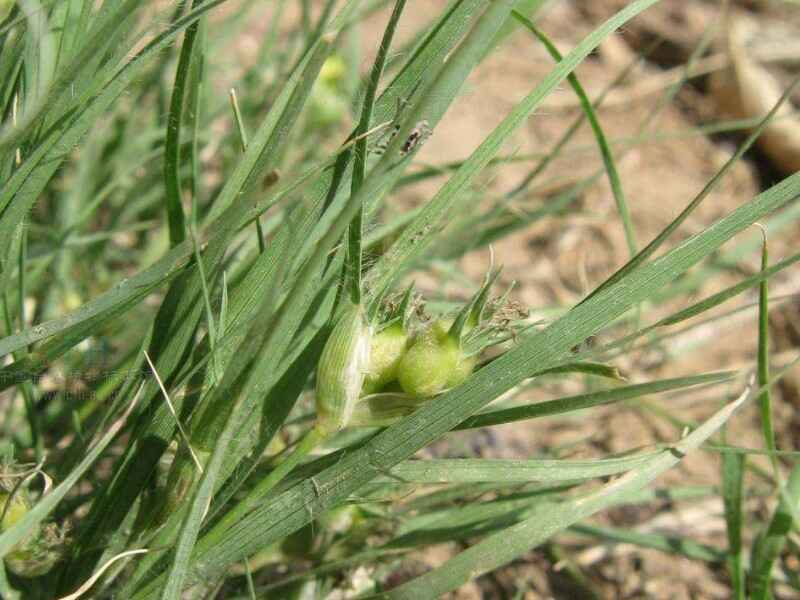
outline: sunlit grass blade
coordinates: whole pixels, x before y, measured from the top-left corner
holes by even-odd
[[[625,497],[628,493],[640,489],[655,479],[659,474],[675,465],[688,453],[700,446],[705,440],[716,432],[749,397],[748,390],[738,399],[719,411],[701,426],[680,441],[672,448],[614,482],[584,497],[550,506],[522,522],[486,538],[430,572],[390,591],[385,596],[392,599],[421,598],[434,598],[456,588],[467,581],[510,561],[549,538],[555,533]]]
[[[504,409],[492,410],[474,415],[458,425],[456,429],[467,429],[508,423],[533,418],[561,414],[616,402],[621,402],[647,395],[695,386],[721,383],[732,379],[735,373],[714,373],[691,377],[670,379],[626,386],[597,392]]]
[[[728,544],[726,560],[730,574],[733,596],[738,600],[744,600],[746,591],[744,575],[742,547],[743,505],[743,489],[744,463],[746,456],[742,454],[724,453],[722,457],[722,493],[724,504]]]
[[[231,105],[235,120],[241,148],[243,153],[247,150],[248,139],[243,119],[241,114],[235,89],[231,88],[229,94]],[[262,227],[260,215],[255,217],[257,239],[260,253],[263,253],[265,249],[265,235]]]
[[[771,394],[768,384],[770,380],[769,355],[769,310],[768,279],[763,279],[759,284],[759,306],[758,329],[759,333],[757,351],[757,369],[759,386],[764,388],[758,399],[760,409],[762,432],[766,449],[771,452],[776,451],[774,429],[772,415],[772,405]],[[762,250],[761,271],[762,275],[769,267],[769,258],[766,231],[764,235]],[[771,462],[777,477],[780,473],[777,460],[773,457]],[[779,479],[776,483],[780,485]]]
[[[649,333],[658,328],[674,325],[698,316],[758,285],[783,270],[800,261],[800,253],[787,257],[787,258],[727,288],[657,321],[657,322],[612,342],[604,347],[603,351],[624,347],[632,341]]]
[[[165,202],[171,246],[175,246],[184,240],[186,235],[179,170],[181,162],[180,149],[181,130],[184,118],[183,113],[186,95],[186,86],[189,79],[191,62],[195,59],[195,40],[198,32],[199,22],[195,22],[188,27],[184,36],[171,96],[164,150],[164,174],[166,194]],[[196,8],[203,0],[194,0],[191,8]]]
[[[575,308],[544,330],[521,341],[517,347],[479,371],[464,384],[448,392],[407,418],[374,437],[363,447],[345,456],[334,466],[314,477],[315,483],[306,482],[284,492],[266,507],[256,509],[226,534],[236,538],[235,544],[218,536],[207,535],[199,541],[194,560],[205,562],[212,554],[219,565],[238,560],[284,536],[308,522],[310,505],[315,514],[344,500],[349,493],[451,429],[526,377],[535,366],[540,369],[555,365],[573,347],[669,282],[757,220],[800,195],[800,175],[790,177],[658,259],[627,276],[625,280]],[[254,530],[260,531],[257,538],[249,534]],[[348,479],[341,478],[344,472],[348,473]]]
[[[770,586],[774,564],[786,544],[787,537],[792,530],[795,523],[793,514],[797,512],[800,501],[800,462],[796,462],[793,468],[770,521],[755,543],[752,551],[749,577],[750,585],[750,598],[757,600],[765,600],[771,597]]]
[[[591,101],[574,73],[570,73],[568,80],[580,102],[582,108],[595,136],[602,158],[609,182],[623,226],[628,247],[631,256],[636,255],[636,241],[634,228],[630,213],[614,158],[603,130],[599,122]],[[535,35],[544,46],[556,62],[562,61],[563,57],[556,47],[544,33],[540,30],[527,18],[517,11],[513,11],[513,16],[525,27]]]
[[[761,425],[765,448],[768,452],[774,475],[779,501],[771,520],[756,542],[752,550],[750,579],[751,585],[751,598],[758,600],[765,600],[771,596],[770,591],[773,565],[785,543],[785,538],[800,512],[800,462],[795,463],[786,486],[783,485],[779,463],[776,455],[775,436],[772,415],[772,399],[769,387],[770,379],[769,352],[769,306],[768,283],[765,279],[759,285],[758,357],[757,364],[758,383],[763,389],[758,398],[761,420]],[[768,254],[766,232],[762,231],[764,235],[761,266],[762,274],[768,267]]]
[[[756,141],[772,121],[774,117],[800,83],[800,76],[793,81],[793,82],[742,144],[738,147],[736,151],[715,174],[698,194],[667,227],[662,230],[652,241],[627,263],[593,291],[584,301],[607,287],[620,280],[628,273],[637,268],[655,253],[672,234],[707,197],[717,186],[730,169],[739,161],[744,154]]]
[[[587,534],[605,542],[626,543],[645,548],[651,548],[678,555],[691,559],[712,563],[722,563],[726,556],[725,552],[715,547],[699,543],[689,538],[681,536],[674,536],[658,533],[641,533],[624,529],[597,526],[593,525],[578,524],[571,526],[570,531]]]
[[[446,214],[453,210],[466,187],[497,153],[505,140],[516,130],[547,95],[572,72],[600,41],[629,19],[653,4],[658,0],[646,0],[632,3],[607,21],[603,25],[577,45],[511,112],[497,128],[484,141],[449,179],[408,227],[404,229],[400,237],[382,257],[374,269],[375,273],[372,284],[377,294],[391,285],[431,243],[433,231],[437,230]],[[408,134],[408,129],[399,135]]]
[[[242,421],[246,417],[244,400],[247,396],[241,395],[231,409],[227,420],[218,439],[210,458],[206,464],[196,490],[189,502],[177,541],[175,545],[174,555],[165,585],[159,597],[163,600],[180,600],[190,558],[205,515],[211,502],[217,479],[221,472],[226,451],[234,435],[242,425]]]
[[[406,0],[397,0],[384,33],[374,64],[370,72],[364,97],[360,119],[354,133],[357,140],[353,150],[354,155],[351,185],[351,194],[357,194],[363,183],[366,175],[367,143],[365,136],[370,127],[377,90],[386,62],[399,19],[405,7]],[[361,303],[362,242],[364,208],[362,204],[351,223],[348,234],[347,267],[349,276],[351,301],[356,305]]]
[[[513,483],[538,481],[542,482],[573,481],[622,473],[645,463],[652,458],[652,453],[632,456],[581,461],[573,460],[533,460],[463,459],[412,460],[401,463],[393,468],[390,475],[377,479],[376,482],[394,482],[402,484],[470,483],[487,482]]]
[[[626,381],[627,378],[618,367],[609,364],[589,362],[571,362],[537,373],[536,375],[579,373],[620,381]]]

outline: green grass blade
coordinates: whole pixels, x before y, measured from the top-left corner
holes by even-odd
[[[634,399],[642,396],[700,385],[716,384],[731,380],[735,373],[713,373],[697,376],[662,380],[641,384],[636,384],[618,388],[552,400],[529,405],[484,412],[470,417],[456,427],[456,429],[467,429],[511,423],[521,420],[561,414],[592,407]]]
[[[536,376],[554,374],[561,374],[580,373],[621,381],[626,381],[625,376],[618,367],[602,363],[585,362],[571,362],[536,373]]]
[[[212,355],[213,371],[212,369],[214,379],[221,377],[219,361],[219,355],[215,352],[218,339],[218,330],[213,313],[211,302],[209,281],[204,264],[197,242],[196,234],[192,225],[190,228],[190,237],[193,247],[195,263],[200,280],[203,302],[203,306],[205,311],[206,323],[210,351]]]
[[[800,510],[800,463],[796,463],[785,488],[781,480],[780,469],[777,459],[772,414],[772,404],[769,386],[770,380],[769,357],[769,324],[768,320],[769,308],[768,284],[766,279],[759,284],[759,306],[757,362],[758,383],[763,389],[758,398],[765,449],[768,451],[779,494],[779,503],[766,530],[757,541],[753,548],[751,564],[751,597],[756,600],[765,600],[770,597],[770,586],[773,565],[785,543],[785,537],[788,533]],[[764,235],[762,250],[761,273],[766,270],[769,264],[766,233],[762,231]]]
[[[739,399],[720,410],[702,425],[669,450],[650,460],[648,464],[633,470],[629,474],[589,495],[554,506],[550,506],[524,521],[486,538],[435,569],[380,596],[391,600],[437,598],[474,578],[514,559],[546,540],[555,533],[600,510],[623,499],[632,492],[637,491],[654,480],[658,475],[677,464],[685,455],[698,447],[721,427],[748,397],[747,391]]]
[[[377,90],[400,17],[405,7],[406,0],[397,0],[388,22],[374,63],[369,75],[359,122],[354,132],[357,140],[353,149],[354,161],[351,183],[351,194],[356,195],[363,184],[366,175],[367,147],[366,133],[370,127]],[[350,225],[348,236],[347,267],[349,275],[351,299],[354,305],[361,304],[362,241],[364,208],[362,204]]]
[[[237,96],[234,88],[231,88],[229,94],[232,109],[242,152],[246,151],[248,143],[248,139],[243,119],[239,107]],[[256,228],[256,234],[260,253],[263,253],[265,249],[265,235],[262,227],[260,215],[255,218]]]
[[[541,101],[555,89],[600,42],[628,20],[657,2],[657,0],[643,0],[632,3],[603,24],[578,44],[541,82],[527,97],[523,99],[450,178],[408,227],[403,232],[398,240],[382,257],[374,269],[375,275],[372,284],[376,295],[381,296],[381,292],[389,287],[431,243],[432,233],[440,227],[446,215],[453,210],[466,188],[497,153],[503,143],[525,120]],[[407,134],[407,130],[399,135]]]
[[[615,542],[629,544],[644,548],[653,548],[667,553],[676,554],[692,560],[697,560],[712,563],[722,563],[725,559],[725,552],[715,547],[699,543],[687,538],[656,533],[643,533],[615,528],[578,524],[571,527],[572,531],[592,536],[604,542]]]
[[[777,273],[800,261],[800,252],[782,260],[770,267],[766,267],[756,274],[743,280],[739,283],[734,285],[668,317],[658,321],[655,326],[660,327],[673,325],[689,319],[702,313],[738,295],[756,285],[761,285]]]
[[[611,188],[623,226],[627,245],[631,256],[636,256],[636,241],[634,228],[630,213],[614,158],[591,101],[574,73],[570,73],[568,80],[580,102],[583,111],[591,127],[596,139]],[[551,40],[528,19],[517,11],[512,11],[513,15],[519,22],[536,36],[556,62],[560,62],[563,57]]]
[[[653,458],[654,454],[649,454],[592,460],[544,460],[464,459],[413,460],[400,463],[391,470],[391,475],[376,479],[378,483],[427,484],[495,482],[501,483],[552,482],[568,482],[622,473],[645,463]]]
[[[777,273],[800,261],[800,252],[787,258],[766,269],[696,303],[662,319],[655,323],[621,338],[603,347],[603,352],[617,348],[623,348],[632,341],[649,333],[655,329],[672,325],[685,321],[701,314],[717,306],[768,279]]]
[[[186,86],[189,79],[191,63],[194,59],[196,38],[200,21],[196,21],[186,29],[179,58],[170,102],[164,150],[164,177],[166,193],[165,202],[171,247],[177,245],[186,238],[186,229],[182,203],[182,197],[179,172],[180,161],[180,139],[186,93]],[[194,0],[191,8],[197,8],[203,0]]]
[[[210,569],[212,556],[215,569],[239,560],[298,529],[310,519],[309,510],[316,514],[343,501],[348,495],[383,471],[390,468],[454,427],[494,399],[527,377],[534,368],[542,369],[551,366],[568,354],[569,350],[671,281],[763,216],[781,207],[800,195],[800,175],[793,175],[653,262],[644,266],[590,301],[578,306],[544,330],[521,341],[517,347],[479,371],[465,383],[424,406],[411,416],[381,432],[362,448],[346,455],[339,463],[314,477],[315,483],[305,482],[283,493],[267,506],[258,508],[225,534],[225,539],[207,535],[199,541],[194,560]]]
[[[774,429],[772,417],[772,407],[771,394],[768,384],[770,380],[769,365],[769,311],[768,282],[766,278],[759,283],[759,304],[757,362],[758,384],[764,388],[758,399],[760,409],[762,432],[766,449],[771,452],[776,451]],[[766,234],[765,231],[762,249],[761,271],[762,275],[769,267],[769,258]],[[773,457],[771,462],[776,475],[780,474],[777,460]],[[779,479],[776,483],[780,485]]]
[[[244,394],[238,398],[231,411],[214,448],[210,459],[206,465],[196,490],[189,502],[176,544],[172,562],[165,585],[160,596],[161,600],[180,600],[192,552],[206,512],[211,502],[217,479],[221,472],[225,455],[234,435],[238,430],[247,416],[244,410]]]
[[[752,553],[750,575],[751,593],[750,597],[754,600],[765,600],[771,597],[770,587],[773,565],[785,546],[787,537],[796,524],[792,515],[800,508],[800,461],[794,465],[778,504],[766,529],[756,541]]]
[[[800,77],[797,77],[771,109],[763,118],[758,125],[730,158],[717,172],[698,194],[669,225],[665,228],[643,249],[625,265],[613,274],[587,297],[584,301],[607,287],[620,280],[628,273],[637,268],[656,252],[672,234],[707,197],[714,190],[725,175],[755,142],[769,125],[776,114],[800,83]]]
[[[742,543],[742,532],[743,516],[742,512],[743,490],[743,482],[745,455],[725,452],[722,456],[722,493],[725,511],[726,526],[728,542],[727,561],[733,591],[733,595],[736,600],[744,600],[746,592],[743,566]]]
[[[580,129],[587,117],[586,111],[582,110],[572,123],[552,147],[548,151],[530,158],[539,158],[538,164],[516,185],[505,196],[508,200],[517,197],[529,189],[532,182],[557,158]],[[623,83],[634,69],[638,65],[647,58],[658,42],[656,42],[624,67],[601,91],[592,103],[592,109],[596,112],[605,100],[608,94]],[[643,134],[641,134],[634,139],[641,141]]]

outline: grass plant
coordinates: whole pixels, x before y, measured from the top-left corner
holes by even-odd
[[[563,53],[537,23],[540,0],[452,0],[413,34],[403,24],[419,0],[323,1],[179,0],[166,4],[137,0],[8,0],[0,2],[0,296],[3,312],[0,378],[0,597],[10,600],[93,597],[144,599],[324,597],[348,589],[356,598],[438,598],[539,548],[569,563],[564,538],[633,544],[714,565],[729,577],[733,597],[769,598],[777,582],[797,593],[800,581],[783,557],[797,551],[800,475],[796,451],[776,444],[772,387],[794,364],[769,365],[769,280],[796,268],[800,253],[769,262],[764,242],[762,269],[730,284],[722,267],[753,259],[759,251],[753,224],[777,239],[798,219],[800,173],[786,177],[677,243],[674,236],[773,120],[779,106],[759,121],[712,123],[688,132],[651,131],[650,125],[692,72],[668,90],[633,139],[615,140],[604,132],[600,98],[590,99],[575,70],[607,39],[659,0],[633,0]],[[461,258],[557,214],[566,222],[581,215],[575,199],[604,176],[608,180],[630,258],[574,305],[531,307],[549,317],[541,323],[515,305],[490,264],[483,285],[461,273]],[[595,408],[647,411],[656,398],[671,423],[689,424],[668,443],[580,461],[551,452],[518,459],[420,458],[419,451],[460,431],[503,427],[534,419],[592,419]],[[648,141],[746,128],[753,132],[695,198],[675,198],[675,219],[650,241],[637,233],[618,163],[624,153]],[[420,167],[414,160],[477,68],[513,35],[552,58],[550,74],[535,82],[487,136],[459,160]],[[697,330],[743,294],[756,292],[758,353],[746,368],[627,381],[614,364],[644,348],[660,346],[677,330]],[[727,523],[728,546],[603,526],[592,518],[614,507],[652,503],[657,498],[721,498]],[[534,192],[546,165],[565,152],[584,121],[590,124],[602,167],[535,208],[510,211],[509,204]],[[513,137],[552,93],[568,83],[579,99],[581,115],[555,146],[531,156],[512,152]],[[688,456],[700,454],[721,462],[720,479],[701,489],[653,482]],[[746,448],[723,432],[746,403],[758,403],[764,448]],[[407,558],[431,545],[461,543],[441,566],[391,585]],[[426,291],[426,309],[408,282],[422,272],[457,275],[471,301]],[[583,391],[532,403],[526,393],[547,380],[584,384]],[[519,162],[529,174],[509,192],[486,191],[485,180]],[[393,199],[420,180],[438,186],[417,208],[399,212]],[[669,400],[688,396],[709,401],[706,420],[690,423]],[[252,33],[254,16],[259,18],[255,59],[233,66],[236,42]],[[365,69],[358,49],[376,21],[385,29]],[[748,514],[746,499],[765,495],[774,500],[771,515]],[[591,578],[574,564],[566,572],[582,589],[592,589]],[[763,453],[770,459],[765,470],[747,455]],[[700,285],[720,279],[712,295]]]

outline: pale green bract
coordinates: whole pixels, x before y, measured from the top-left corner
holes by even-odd
[[[316,391],[317,428],[326,435],[340,430],[347,426],[361,391],[369,363],[372,329],[367,323],[363,307],[359,305],[350,305],[344,311],[340,319],[335,326],[324,348],[318,365]]]

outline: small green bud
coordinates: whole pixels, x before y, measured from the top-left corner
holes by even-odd
[[[21,541],[8,552],[4,559],[7,568],[12,572],[22,577],[35,577],[48,572],[61,557],[61,551],[64,544],[64,538],[63,531],[53,524],[36,527],[26,538]],[[10,529],[26,515],[31,507],[24,491],[20,491],[12,496],[5,492],[0,492],[0,511],[5,511],[0,526],[0,532]]]
[[[11,13],[11,11],[15,4],[15,0],[0,0],[0,21],[5,20],[7,16]]]
[[[428,329],[417,336],[397,367],[397,378],[404,392],[416,398],[429,397],[463,383],[473,371],[477,363],[477,357],[466,355],[457,338],[453,337],[451,329],[454,321],[448,319],[440,319],[433,323]],[[468,324],[467,330],[471,329]]]
[[[0,513],[4,512],[2,520],[0,524],[0,531],[4,531],[12,527],[26,515],[29,509],[28,504],[23,497],[23,493],[18,493],[12,496],[4,492],[0,492]]]
[[[401,323],[396,323],[386,328],[373,336],[371,342],[370,358],[361,395],[366,395],[378,392],[387,384],[396,379],[398,366],[406,350],[408,337]]]
[[[370,351],[371,329],[366,321],[363,308],[359,305],[348,305],[333,330],[321,354],[317,372],[316,393],[317,428],[325,435],[344,429],[349,422],[363,385],[370,359]]]
[[[337,55],[332,55],[325,60],[320,70],[319,79],[326,84],[334,86],[339,84],[342,81],[346,74],[347,66],[343,59]]]
[[[446,389],[454,371],[458,368],[461,353],[458,343],[447,334],[447,329],[443,323],[436,322],[427,330],[418,335],[401,360],[397,370],[397,378],[404,392],[414,397],[428,397],[436,394]]]
[[[459,350],[456,357],[454,365],[445,385],[445,390],[461,384],[472,374],[477,363],[477,356],[472,355],[468,356],[464,353],[464,349],[459,344]],[[433,324],[432,328],[439,339],[446,339],[455,343],[452,339],[451,330],[454,321],[450,319],[440,319]],[[475,325],[468,320],[463,329],[464,333],[471,332]]]

